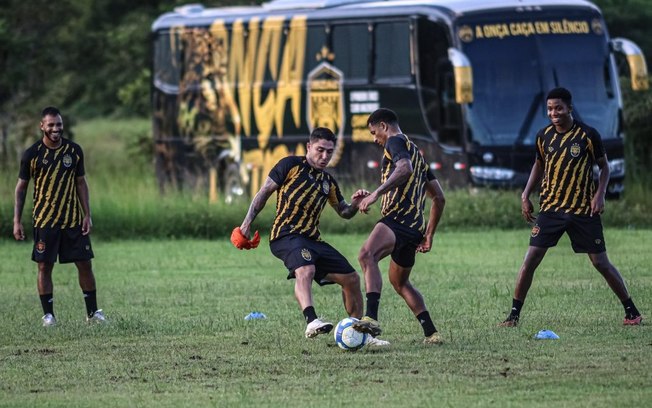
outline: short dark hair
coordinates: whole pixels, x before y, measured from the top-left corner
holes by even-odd
[[[385,122],[389,125],[398,125],[398,120],[399,122],[398,116],[395,112],[389,109],[385,108],[379,108],[370,115],[369,116],[367,122],[367,126],[372,125],[376,125],[381,122]]]
[[[572,97],[571,93],[568,89],[561,87],[557,87],[550,90],[545,100],[554,99],[560,99],[569,106],[572,104]]]
[[[329,129],[325,127],[317,127],[311,132],[310,137],[310,142],[315,142],[321,139],[333,142],[335,143],[337,139],[333,132]]]
[[[59,109],[53,106],[49,106],[45,108],[44,108],[41,113],[41,118],[43,118],[47,116],[55,116],[60,115],[60,113]]]

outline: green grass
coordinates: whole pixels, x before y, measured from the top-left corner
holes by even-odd
[[[510,305],[514,279],[527,245],[528,228],[515,231],[446,232],[437,236],[433,253],[418,256],[412,280],[422,292],[446,343],[438,348],[421,345],[421,328],[386,280],[380,314],[390,349],[347,353],[336,348],[330,335],[311,340],[303,339],[304,325],[281,262],[269,254],[267,244],[254,251],[236,251],[226,240],[110,241],[95,239],[98,300],[112,322],[105,326],[87,326],[83,321],[83,303],[73,266],[57,265],[54,272],[57,327],[46,329],[39,326],[41,312],[35,287],[35,265],[29,260],[30,244],[1,240],[0,247],[4,259],[0,266],[2,326],[0,333],[0,406],[46,406],[57,407],[94,406],[120,407],[277,406],[289,407],[322,406],[574,406],[645,406],[651,404],[652,326],[622,327],[623,308],[585,256],[573,254],[566,238],[544,258],[523,311],[521,327],[514,329],[496,328]],[[639,308],[647,316],[652,309],[651,230],[607,229],[606,234],[610,257],[623,275]],[[314,288],[317,313],[335,321],[345,316],[337,287]],[[354,262],[365,235],[326,235],[328,240]],[[543,341],[532,339],[539,329],[553,329],[562,339]],[[267,314],[267,321],[245,321],[243,317],[253,309]]]

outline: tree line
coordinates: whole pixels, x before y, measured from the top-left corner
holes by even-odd
[[[0,166],[14,161],[15,151],[23,147],[23,141],[35,137],[35,117],[43,106],[56,105],[65,111],[67,123],[71,125],[76,118],[90,118],[108,115],[116,117],[148,117],[151,68],[150,27],[157,16],[189,1],[157,0],[58,0],[0,0]],[[611,37],[624,36],[641,45],[646,55],[648,67],[652,67],[652,38],[647,34],[652,22],[652,0],[594,0],[602,8]],[[637,155],[635,162],[645,166],[652,163],[652,125],[649,119],[652,112],[652,92],[635,93],[625,91],[625,115],[632,153]],[[206,7],[259,3],[263,1],[234,0],[230,1],[204,1]]]

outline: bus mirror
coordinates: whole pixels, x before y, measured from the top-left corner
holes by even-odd
[[[611,46],[614,51],[621,53],[626,56],[627,62],[629,67],[631,79],[631,86],[633,91],[641,91],[649,89],[648,77],[648,73],[645,58],[640,48],[633,42],[624,38],[615,38],[611,40]]]
[[[453,48],[448,48],[448,57],[454,69],[455,97],[456,102],[460,104],[469,103],[473,103],[473,89],[472,68],[469,60],[464,53],[457,49]]]

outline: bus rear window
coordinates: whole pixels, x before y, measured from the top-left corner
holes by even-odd
[[[154,84],[158,87],[169,92],[178,87],[181,75],[181,71],[179,62],[181,61],[181,52],[178,37],[173,31],[162,31],[157,33],[154,42],[154,65],[155,69],[154,76]]]

